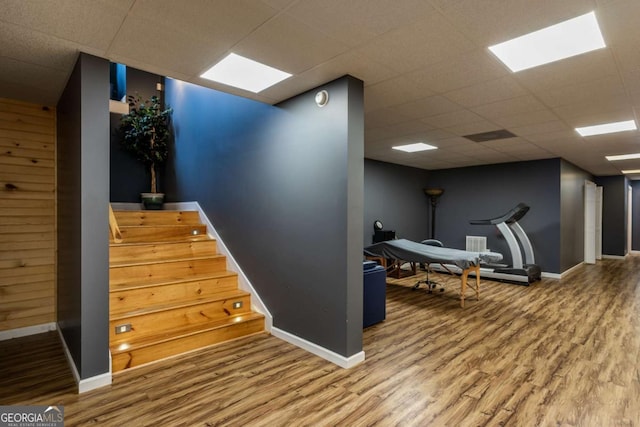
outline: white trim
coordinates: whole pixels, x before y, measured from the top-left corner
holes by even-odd
[[[346,369],[353,367],[357,365],[365,360],[365,354],[363,350],[351,356],[347,357],[338,354],[332,351],[287,332],[276,327],[273,327],[271,331],[272,335],[307,351]]]
[[[640,255],[640,250],[633,250],[629,251],[630,254],[635,255]]]
[[[56,323],[54,322],[49,323],[25,327],[1,331],[0,332],[0,341],[8,340],[10,339],[17,338],[44,333],[56,330]]]
[[[227,269],[238,273],[238,287],[243,290],[251,294],[251,304],[253,310],[262,314],[265,316],[265,329],[268,333],[272,331],[273,317],[255,289],[241,268],[208,218],[198,202],[176,202],[174,203],[164,203],[165,209],[182,210],[195,210],[199,212],[202,223],[207,226],[208,233],[211,238],[215,239],[219,253],[226,256],[227,262]]]
[[[111,367],[109,372],[81,380],[78,384],[78,393],[81,394],[99,388],[113,384],[112,383],[112,374]]]
[[[541,272],[541,277],[543,278],[556,279],[560,279],[562,278],[562,274],[546,272]]]
[[[560,278],[564,278],[568,275],[572,273],[576,270],[580,268],[584,265],[584,262],[581,262],[564,271],[560,274]]]
[[[604,255],[603,253],[602,258],[605,259],[612,259],[623,260],[627,257],[626,256],[614,255]]]
[[[109,372],[88,378],[84,379],[80,379],[80,376],[73,358],[69,350],[59,325],[55,325],[58,332],[67,360],[69,366],[71,370],[78,388],[78,393],[80,394],[105,386],[112,384],[111,355],[109,351]]]

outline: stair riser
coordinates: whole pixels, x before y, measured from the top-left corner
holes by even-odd
[[[179,225],[171,227],[120,227],[123,243],[142,242],[173,241],[194,239],[192,240],[202,240],[206,234],[206,225]],[[198,233],[193,235],[194,230]]]
[[[114,212],[118,226],[137,226],[160,225],[174,225],[197,224],[201,224],[199,213],[195,211],[116,211]]]
[[[135,285],[137,280],[148,280],[152,278],[159,281],[164,280],[169,280],[175,278],[188,278],[200,274],[209,274],[222,272],[226,270],[226,257],[219,256],[214,258],[210,258],[145,264],[110,268],[110,280],[112,284],[117,284],[125,282]]]
[[[164,330],[176,328],[218,320],[226,319],[232,316],[251,312],[250,295],[243,295],[236,298],[184,307],[180,307],[158,312],[129,317],[125,317],[110,321],[110,343],[131,341],[149,336],[155,335]],[[131,324],[131,331],[120,334],[114,333],[117,325]],[[234,310],[233,303],[237,301],[242,301],[242,307]]]
[[[165,285],[110,292],[110,310],[113,312],[120,312],[137,310],[142,308],[177,300],[184,300],[190,297],[196,298],[212,296],[219,293],[231,291],[237,289],[237,276],[236,275],[215,279],[197,280],[199,281],[174,283]]]
[[[201,241],[151,244],[123,245],[118,245],[110,246],[110,263],[126,262],[152,261],[171,258],[194,257],[213,255],[217,254],[217,246],[215,240],[205,240]]]
[[[230,325],[227,327],[218,329],[211,331],[205,331],[199,334],[184,337],[180,337],[167,342],[160,343],[130,352],[113,354],[112,359],[112,371],[116,372],[164,358],[172,356],[196,349],[241,337],[261,332],[264,330],[264,319],[257,319],[247,322],[243,322]]]

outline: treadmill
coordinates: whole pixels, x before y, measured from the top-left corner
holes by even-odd
[[[507,242],[512,258],[512,265],[496,264],[481,264],[481,275],[485,277],[514,282],[521,284],[528,285],[533,282],[541,279],[541,270],[539,266],[535,264],[535,260],[532,246],[530,241],[523,229],[517,222],[529,211],[530,207],[523,203],[519,203],[518,205],[503,215],[492,219],[475,220],[471,220],[469,224],[476,225],[495,225]],[[524,252],[524,261],[523,263],[522,252]]]

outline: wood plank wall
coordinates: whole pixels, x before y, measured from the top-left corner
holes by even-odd
[[[56,130],[55,109],[7,99],[0,98],[0,331],[54,322],[56,318],[55,243],[55,152]]]

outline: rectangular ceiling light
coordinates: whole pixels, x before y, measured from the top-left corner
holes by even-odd
[[[605,156],[605,158],[609,161],[629,160],[634,159],[640,159],[640,153],[631,153],[633,154],[617,155],[609,156]]]
[[[606,47],[595,16],[594,11],[586,14],[498,44],[488,47],[511,71],[515,72],[531,68],[581,54],[590,51]]]
[[[414,144],[410,144],[399,146],[393,146],[392,149],[411,153],[411,152],[415,152],[429,150],[437,149],[437,147],[428,144],[422,143],[412,143]]]
[[[286,79],[293,74],[288,73],[258,62],[233,53],[230,54],[201,75],[200,77],[230,86],[257,93]]]
[[[622,173],[625,174],[640,174],[640,169],[636,169],[632,170],[622,170]]]
[[[574,129],[582,136],[591,136],[633,130],[638,129],[634,120],[629,120],[627,121],[623,121],[590,126],[585,127],[581,127]]]

